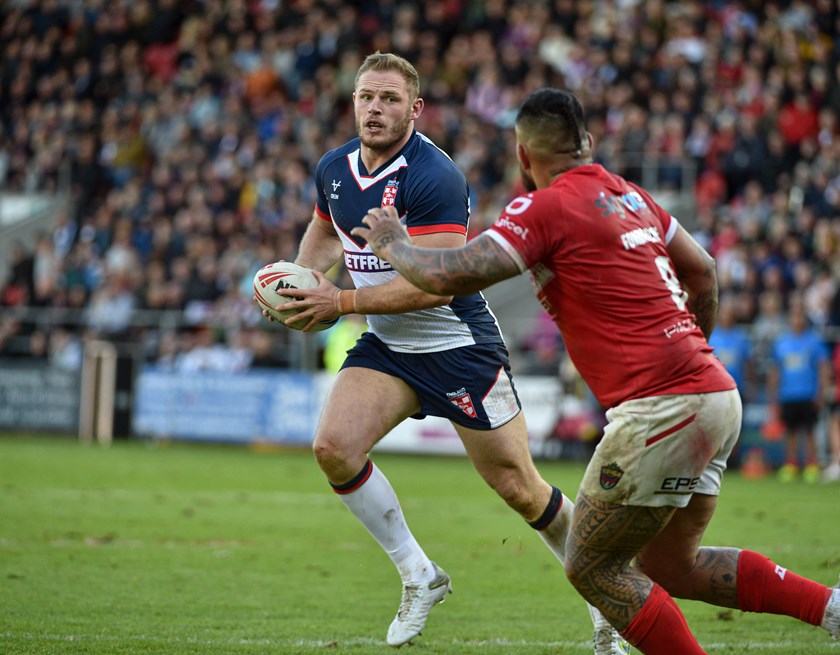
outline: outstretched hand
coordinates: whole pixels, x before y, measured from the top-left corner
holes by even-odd
[[[405,228],[400,222],[396,209],[392,206],[370,209],[362,221],[367,227],[360,226],[351,230],[351,234],[361,237],[367,241],[376,255],[387,261],[391,245],[398,242],[410,243],[410,238]]]

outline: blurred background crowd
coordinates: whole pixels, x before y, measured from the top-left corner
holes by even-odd
[[[421,76],[425,110],[417,125],[463,169],[472,188],[472,233],[487,228],[517,189],[518,175],[512,145],[512,122],[521,99],[533,89],[551,84],[575,90],[584,104],[599,163],[649,188],[717,259],[722,298],[721,331],[743,329],[747,346],[720,351],[744,360],[747,394],[762,394],[771,342],[787,327],[789,306],[801,304],[810,326],[832,347],[840,322],[840,0],[485,0],[362,1],[318,0],[6,0],[0,10],[0,189],[8,193],[50,192],[65,198],[36,240],[15,243],[0,274],[0,354],[50,357],[68,367],[78,362],[85,335],[140,344],[148,360],[188,370],[294,365],[287,330],[270,329],[251,301],[251,279],[259,265],[292,257],[314,207],[313,171],[321,154],[354,136],[351,97],[355,72],[365,55],[375,50],[397,52],[414,62]],[[514,365],[527,372],[556,372],[563,367],[562,344],[543,316],[534,315],[528,333],[511,345]]]

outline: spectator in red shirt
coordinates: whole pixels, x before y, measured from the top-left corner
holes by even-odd
[[[805,92],[797,92],[793,100],[782,107],[777,118],[778,128],[787,144],[798,148],[804,140],[816,137],[819,129],[818,114]]]

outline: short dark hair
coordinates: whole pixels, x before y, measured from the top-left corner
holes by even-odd
[[[529,135],[538,136],[547,151],[556,153],[581,151],[586,137],[586,129],[582,104],[574,94],[568,90],[550,87],[546,87],[533,91],[525,100],[517,113],[516,126]]]

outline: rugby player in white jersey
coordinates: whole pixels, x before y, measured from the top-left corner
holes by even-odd
[[[673,598],[686,598],[738,610],[791,616],[840,637],[840,590],[803,577],[748,549],[699,545],[714,512],[726,464],[741,428],[741,401],[733,381],[706,341],[714,328],[718,302],[714,260],[647,192],[592,162],[592,136],[586,132],[581,103],[569,91],[547,88],[528,95],[516,119],[517,155],[527,193],[511,201],[493,226],[461,248],[431,249],[414,247],[391,208],[373,208],[354,234],[368,239],[374,250],[420,288],[433,293],[471,293],[528,270],[539,298],[554,319],[574,364],[607,411],[608,425],[584,475],[574,511],[565,568],[571,582],[586,600],[598,607],[629,643],[646,655],[705,655]]]
[[[325,403],[314,442],[315,457],[336,493],[390,557],[402,578],[403,591],[399,609],[387,632],[387,643],[398,647],[420,634],[431,608],[451,591],[450,576],[430,558],[412,535],[390,482],[369,457],[374,445],[403,420],[431,415],[450,419],[477,471],[496,492],[531,525],[562,562],[573,502],[541,478],[530,456],[525,419],[511,378],[508,354],[497,323],[480,292],[456,298],[425,293],[407,282],[385,261],[374,255],[365,240],[351,234],[371,207],[394,207],[405,223],[414,242],[427,248],[456,247],[465,244],[469,214],[468,187],[464,176],[447,155],[413,127],[424,107],[416,69],[402,57],[378,52],[366,58],[356,76],[353,98],[358,138],[325,154],[316,168],[317,201],[314,215],[300,244],[296,263],[318,271],[319,288],[289,293],[301,299],[287,307],[304,310],[288,322],[307,328],[349,312],[366,315],[369,329],[350,350]],[[596,610],[590,608],[595,628],[595,652],[599,655],[628,653],[628,647]],[[321,274],[343,260],[356,288],[341,291]]]

